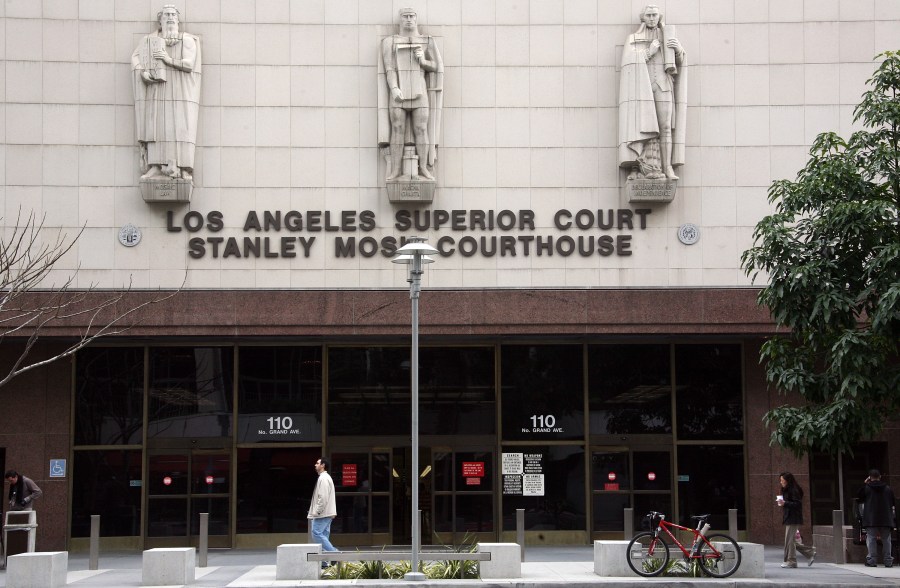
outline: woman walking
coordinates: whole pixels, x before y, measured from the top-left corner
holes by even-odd
[[[781,494],[777,499],[777,505],[783,508],[783,523],[785,527],[784,552],[784,561],[781,565],[782,568],[797,568],[796,552],[800,551],[808,560],[808,566],[813,565],[816,555],[815,548],[797,541],[796,535],[799,528],[803,523],[802,506],[803,491],[796,481],[794,476],[789,472],[783,472],[780,476]]]

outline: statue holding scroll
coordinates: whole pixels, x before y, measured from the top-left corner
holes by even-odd
[[[673,185],[678,178],[674,169],[684,164],[685,129],[687,109],[687,74],[684,49],[676,37],[674,27],[665,25],[659,9],[656,5],[647,5],[639,15],[642,23],[637,31],[629,36],[623,49],[620,83],[618,157],[619,166],[629,170],[628,180],[665,180]]]
[[[402,8],[400,12],[400,33],[383,39],[379,52],[378,131],[378,142],[386,156],[386,181],[434,182],[434,168],[440,136],[442,104],[443,62],[434,37],[418,33],[417,13],[412,8]]]
[[[143,37],[132,55],[133,88],[135,104],[136,136],[140,150],[142,181],[166,181],[181,180],[191,184],[194,167],[194,158],[200,97],[201,73],[201,55],[199,37],[179,31],[180,12],[173,4],[164,6],[157,16],[157,31]]]

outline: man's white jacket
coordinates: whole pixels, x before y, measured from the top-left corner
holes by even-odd
[[[333,481],[330,475],[327,471],[323,471],[319,476],[317,483],[314,490],[307,519],[324,518],[328,517],[332,518],[336,517],[336,510],[335,491]]]

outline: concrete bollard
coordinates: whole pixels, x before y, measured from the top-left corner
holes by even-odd
[[[524,509],[516,509],[516,532],[517,542],[520,546],[521,554],[521,561],[525,562],[525,548]]]
[[[199,548],[198,567],[204,568],[207,567],[208,547],[208,537],[209,517],[209,513],[200,513],[199,530],[199,539],[198,544]]]
[[[624,539],[629,541],[633,538],[634,534],[634,508],[624,508],[624,519],[623,523],[624,535]]]
[[[194,547],[188,548],[159,548],[144,550],[142,558],[142,585],[149,586],[186,585],[192,583],[195,578],[196,553]]]
[[[91,515],[90,539],[89,570],[99,570],[99,541],[100,519],[100,515]]]
[[[283,544],[278,546],[276,552],[276,580],[318,580],[320,576],[321,564],[317,561],[308,561],[307,555],[311,553],[321,553],[322,545],[315,543],[308,544]]]
[[[6,586],[10,588],[63,588],[67,583],[68,552],[28,552],[10,556],[7,561]]]
[[[491,560],[480,562],[481,579],[509,579],[522,577],[521,562],[519,558],[519,546],[512,543],[477,543],[477,552],[490,552]]]
[[[843,510],[833,510],[833,562],[836,564],[842,564],[846,563],[845,556],[843,529]]]

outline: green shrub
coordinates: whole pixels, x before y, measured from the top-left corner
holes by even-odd
[[[339,565],[331,565],[322,572],[321,579],[340,580],[369,579],[401,579],[412,570],[410,561],[393,562],[373,561],[363,561],[361,562],[343,562]],[[479,579],[479,571],[478,562],[474,560],[441,560],[433,562],[420,562],[420,569],[428,579]],[[459,546],[443,546],[456,553],[474,553],[478,545],[467,535]]]

